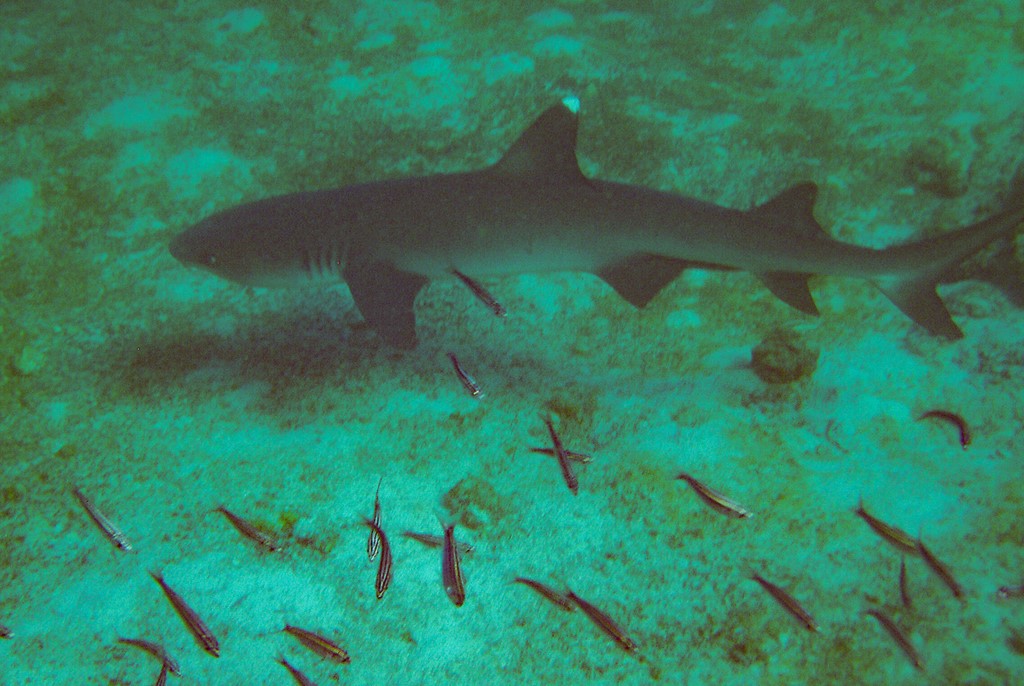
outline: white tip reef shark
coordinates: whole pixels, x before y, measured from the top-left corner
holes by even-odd
[[[800,183],[746,212],[649,188],[585,177],[575,155],[580,100],[569,96],[543,112],[496,163],[480,170],[369,182],[337,188],[280,195],[233,207],[209,216],[174,238],[169,251],[182,263],[203,268],[226,279],[249,286],[282,286],[320,280],[345,281],[360,312],[385,342],[406,350],[417,346],[414,300],[429,279],[450,278],[455,271],[476,277],[562,270],[593,272],[636,307],[642,307],[688,266],[751,271],[780,299],[804,313],[818,314],[807,280],[816,274],[859,277],[870,280],[908,317],[932,334],[955,340],[963,335],[935,291],[939,279],[996,238],[1014,233],[1024,219],[1022,201],[972,225],[935,237],[881,249],[863,247],[829,238],[812,214],[818,188],[812,183]]]

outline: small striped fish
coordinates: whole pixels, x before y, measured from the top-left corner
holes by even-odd
[[[552,417],[548,416],[544,416],[544,421],[553,445],[553,449],[559,465],[564,480],[567,486],[574,496],[578,494],[578,479],[575,474],[567,452],[562,442],[553,425]]]
[[[83,507],[94,523],[109,540],[119,549],[127,552],[133,550],[127,538],[93,503],[78,487],[73,487],[72,492]]]
[[[479,400],[485,397],[482,389],[475,379],[465,370],[454,353],[448,351],[447,355],[460,382],[468,393],[473,397]]]
[[[154,642],[143,639],[127,638],[120,637],[117,642],[138,648],[148,653],[159,660],[169,668],[170,672],[177,676],[182,677],[179,663],[168,654],[163,646]]]
[[[456,269],[452,268],[450,271],[454,275],[465,285],[470,289],[472,293],[498,317],[504,317],[507,313],[506,309],[495,299],[491,293],[475,280]]]
[[[444,539],[443,535],[428,534],[409,531],[403,531],[402,536],[418,542],[428,547],[435,548],[443,547]],[[472,545],[462,541],[457,541],[456,545],[460,555],[468,555],[474,553],[474,548]]]
[[[280,549],[279,545],[267,534],[245,519],[233,513],[222,506],[219,506],[214,510],[224,515],[236,530],[244,536],[269,552],[274,552]]]
[[[920,555],[925,561],[929,567],[951,591],[956,598],[963,599],[964,593],[962,586],[956,580],[947,566],[935,557],[933,553],[925,546],[922,540],[919,537],[916,541],[916,548]]]
[[[919,555],[914,538],[902,530],[879,520],[865,511],[862,499],[854,513],[860,517],[884,540],[902,552],[911,555]]]
[[[794,597],[780,587],[768,581],[755,572],[750,578],[763,587],[780,605],[803,625],[808,630],[814,632],[818,631],[819,627],[813,618]]]
[[[520,577],[516,577],[512,582],[522,584],[532,589],[541,596],[561,609],[565,611],[572,611],[576,608],[571,600],[565,595],[540,582],[528,578]]]
[[[278,656],[277,662],[287,669],[299,686],[317,686],[308,676],[293,666],[282,656]]]
[[[592,456],[585,454],[569,450],[565,450],[568,459],[583,464],[588,464],[592,462]],[[552,456],[556,456],[556,452],[553,448],[535,447],[529,447],[530,452]]]
[[[369,560],[373,560],[379,552],[380,544],[380,538],[375,529],[371,529],[367,544],[367,552]],[[372,520],[378,530],[381,526],[381,506],[379,497],[379,493],[382,477],[380,477],[378,483],[375,496]]]
[[[996,592],[996,598],[999,600],[1003,600],[1020,598],[1024,598],[1024,585],[1010,586],[1001,586]]]
[[[162,589],[175,610],[200,645],[206,652],[214,657],[219,657],[219,643],[208,627],[191,607],[186,603],[182,597],[166,584],[163,578],[159,573],[151,571],[150,574]]]
[[[317,633],[286,624],[283,630],[294,637],[306,647],[321,657],[340,663],[350,663],[350,655],[336,643]]]
[[[719,513],[736,518],[749,518],[752,513],[724,495],[710,488],[700,481],[686,473],[680,473],[675,479],[685,481],[701,499],[707,505]]]
[[[864,613],[874,618],[884,629],[897,644],[912,663],[918,670],[923,670],[924,666],[919,654],[916,649],[902,631],[890,617],[878,610],[870,609]]]
[[[380,541],[380,552],[381,558],[379,563],[375,586],[377,600],[382,599],[392,579],[392,566],[393,564],[390,546],[386,537],[382,529],[370,519],[364,518],[363,523],[377,533]]]
[[[909,584],[905,561],[905,557],[901,557],[901,560],[899,574],[899,591],[902,604],[907,610],[912,609],[912,601],[909,590]]]
[[[604,612],[578,596],[573,591],[567,590],[566,597],[576,604],[588,617],[592,621],[617,643],[621,648],[631,652],[637,649],[637,644],[625,633],[623,629]]]
[[[455,523],[444,526],[444,541],[442,553],[442,574],[443,584],[447,595],[457,607],[462,606],[465,600],[465,581],[461,569],[458,547],[454,537]]]

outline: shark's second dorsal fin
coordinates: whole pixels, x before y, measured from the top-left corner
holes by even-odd
[[[814,208],[819,188],[812,182],[805,182],[790,187],[764,203],[750,210],[749,215],[756,220],[760,221],[765,229],[776,229],[810,238],[828,237],[814,216]]]
[[[578,98],[571,96],[544,111],[491,169],[493,173],[511,176],[534,176],[582,177],[576,156],[576,142],[580,102]]]
[[[813,212],[818,190],[816,183],[806,182],[791,187],[764,203],[751,210],[749,214],[767,230],[777,232],[780,237],[795,234],[803,238],[830,240],[814,216]],[[774,295],[796,309],[810,315],[818,315],[818,310],[807,285],[810,274],[779,272],[762,272],[756,274]]]

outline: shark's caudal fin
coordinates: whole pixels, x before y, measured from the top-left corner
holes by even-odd
[[[963,333],[954,321],[936,291],[937,284],[964,261],[997,239],[1011,234],[1019,228],[1024,220],[1024,206],[1011,200],[1011,207],[967,227],[933,238],[888,248],[884,251],[896,264],[903,263],[908,265],[890,275],[873,279],[877,287],[906,315],[932,334],[955,340],[963,337]]]

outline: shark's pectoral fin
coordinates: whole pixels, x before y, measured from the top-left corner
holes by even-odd
[[[419,291],[427,282],[426,277],[398,270],[391,263],[369,260],[355,260],[346,267],[343,273],[357,307],[364,318],[378,333],[385,342],[401,349],[413,349],[417,344],[415,325],[414,302]]]
[[[767,288],[777,297],[792,307],[807,314],[817,316],[819,312],[808,287],[808,279],[812,275],[808,274],[781,272],[764,272],[756,274]]]
[[[626,300],[638,308],[642,308],[662,289],[677,277],[682,270],[689,265],[686,261],[649,254],[634,255],[601,268],[595,273],[613,288]]]

